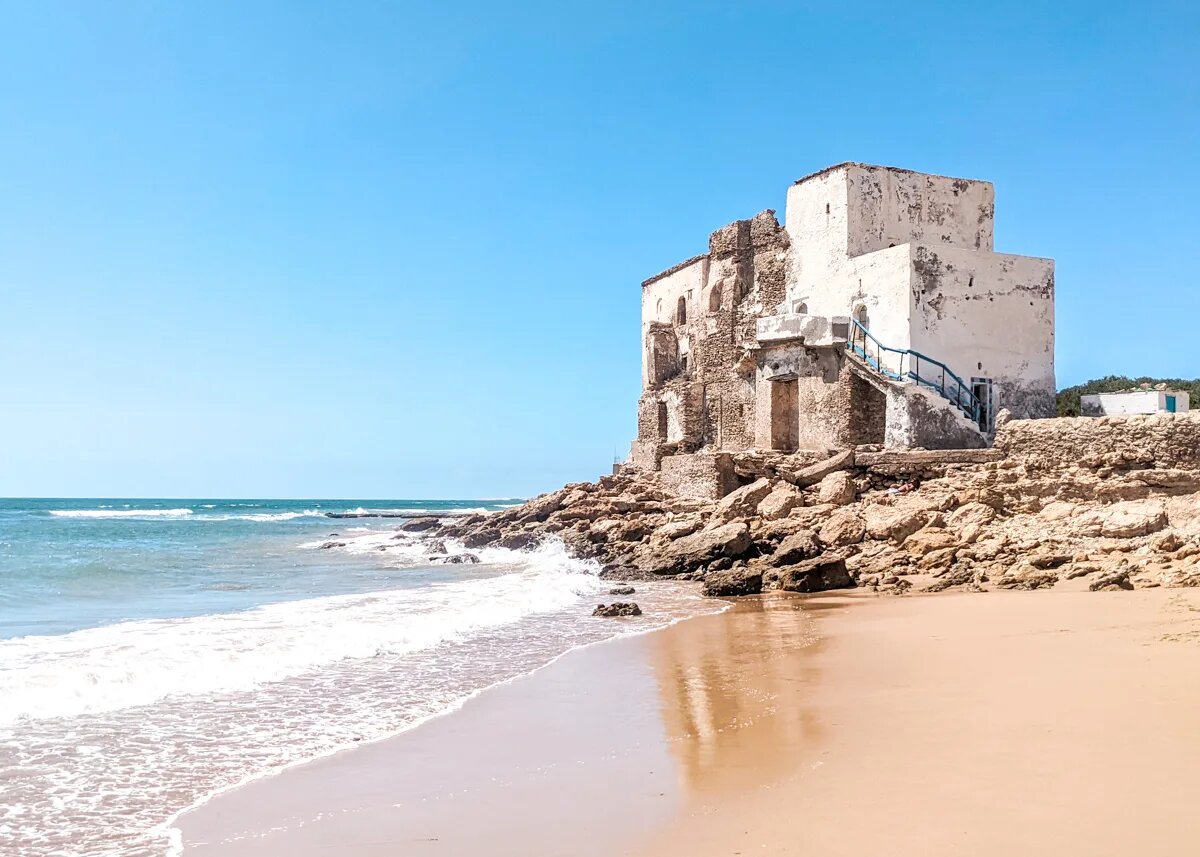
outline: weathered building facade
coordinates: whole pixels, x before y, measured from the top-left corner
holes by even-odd
[[[922,174],[900,169],[847,163],[810,175],[789,188],[784,224],[769,210],[713,232],[707,251],[642,283],[643,387],[631,460],[640,467],[658,470],[665,458],[752,450],[823,451],[865,445],[936,448],[978,447],[989,443],[997,410],[1005,407],[1017,418],[1054,416],[1054,261],[993,252],[994,189],[990,183]]]

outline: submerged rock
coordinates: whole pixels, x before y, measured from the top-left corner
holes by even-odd
[[[462,553],[446,556],[436,556],[432,558],[435,563],[442,564],[476,564],[480,563],[480,559],[476,554],[470,553]]]
[[[630,595],[635,593],[635,588],[631,586],[618,586],[610,589],[608,595]]]
[[[328,541],[323,543],[318,547],[321,549],[328,549],[346,547],[346,542]]]
[[[597,605],[591,616],[602,617],[615,617],[638,616],[643,614],[640,608],[635,602],[615,602],[609,605],[601,604]]]

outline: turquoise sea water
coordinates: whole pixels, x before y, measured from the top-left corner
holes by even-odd
[[[0,500],[0,855],[167,855],[180,849],[172,822],[178,813],[223,789],[321,755],[394,734],[454,708],[479,690],[537,669],[572,648],[658,627],[681,617],[717,609],[689,589],[670,583],[640,585],[638,598],[647,615],[634,620],[595,620],[587,614],[608,590],[592,564],[571,558],[560,543],[547,542],[529,551],[476,550],[477,564],[444,564],[427,539],[397,531],[403,520],[393,517],[329,518],[326,512],[445,516],[501,508],[518,500],[417,501],[129,499],[65,500]],[[468,552],[449,541],[450,554]]]
[[[297,551],[297,543],[325,537],[363,532],[369,528],[394,528],[403,521],[391,518],[331,519],[326,513],[451,514],[501,509],[521,500],[457,501],[254,500],[0,499],[0,638],[32,634],[54,634],[131,619],[191,616],[244,609],[276,601],[389,588],[399,581],[387,568],[363,563],[341,552]],[[408,585],[418,582],[407,576],[398,582]]]

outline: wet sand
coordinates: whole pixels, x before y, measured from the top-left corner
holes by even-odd
[[[1192,589],[1107,593],[989,593],[891,599],[771,597],[744,601],[724,614],[691,620],[660,632],[577,651],[526,679],[484,693],[460,709],[403,735],[291,770],[218,797],[181,820],[187,855],[217,855],[621,855],[656,857],[751,854],[860,855],[1192,855],[1200,839],[1200,817],[1193,805],[1200,788],[1200,592]]]

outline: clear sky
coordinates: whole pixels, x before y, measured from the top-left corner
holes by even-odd
[[[543,2],[0,2],[0,495],[114,496],[474,497],[524,495],[597,476],[629,448],[639,387],[639,281],[702,250],[710,230],[768,207],[781,211],[790,181],[832,163],[855,159],[996,182],[996,249],[1057,259],[1058,375],[1061,386],[1109,373],[1200,376],[1196,251],[1200,244],[1200,15],[1190,3],[1055,3]]]

